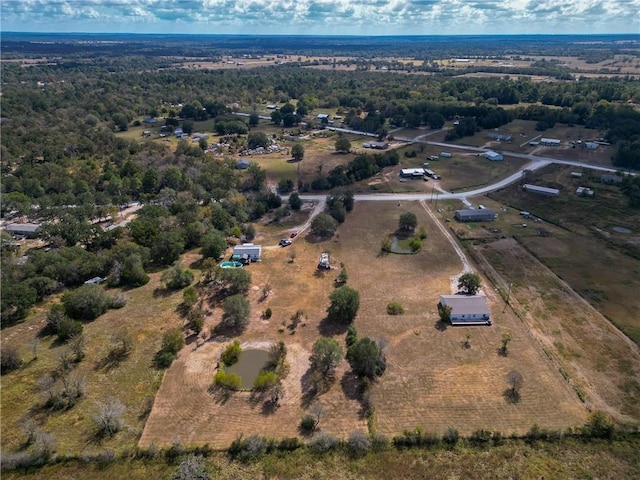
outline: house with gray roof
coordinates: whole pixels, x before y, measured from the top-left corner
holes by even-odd
[[[484,295],[440,295],[440,306],[449,306],[451,310],[449,318],[452,325],[491,325],[490,312]]]

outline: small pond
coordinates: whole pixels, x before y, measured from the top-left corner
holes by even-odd
[[[265,350],[255,349],[248,349],[241,352],[237,363],[227,368],[227,373],[234,373],[240,376],[242,381],[241,386],[242,390],[249,390],[253,388],[253,384],[260,371],[266,367],[268,363],[269,352]]]
[[[393,236],[392,239],[391,252],[398,254],[413,254],[417,253],[410,248],[409,243],[411,240],[411,238],[400,238],[397,236]]]

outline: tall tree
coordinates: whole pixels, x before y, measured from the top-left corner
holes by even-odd
[[[357,291],[345,285],[333,290],[330,296],[331,303],[327,309],[327,312],[329,319],[341,323],[348,324],[352,322],[355,318],[359,309],[360,301],[360,296]]]

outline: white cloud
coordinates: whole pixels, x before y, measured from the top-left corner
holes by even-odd
[[[178,31],[188,33],[223,33],[374,34],[554,33],[640,33],[640,0],[138,0],[134,2],[130,0],[2,0],[2,30],[72,31],[108,31],[157,32]]]

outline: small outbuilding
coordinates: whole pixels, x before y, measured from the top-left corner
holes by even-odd
[[[447,306],[451,308],[450,317],[450,321],[452,325],[491,325],[490,313],[487,304],[485,295],[474,295],[470,296],[464,295],[440,295],[440,306]]]
[[[540,144],[546,146],[552,146],[556,147],[561,145],[561,140],[557,139],[545,138],[541,138],[540,140]]]
[[[452,153],[448,152],[441,152],[439,156],[443,158],[452,158]]]
[[[235,246],[233,250],[232,260],[237,261],[241,261],[244,263],[256,262],[261,260],[262,246],[251,243],[245,243],[240,245]]]
[[[484,155],[485,158],[491,161],[500,161],[504,160],[504,156],[502,154],[492,151],[486,151]]]
[[[470,209],[456,210],[454,216],[455,219],[460,222],[472,222],[489,221],[493,221],[496,217],[496,213],[490,209],[485,208],[483,209]]]

